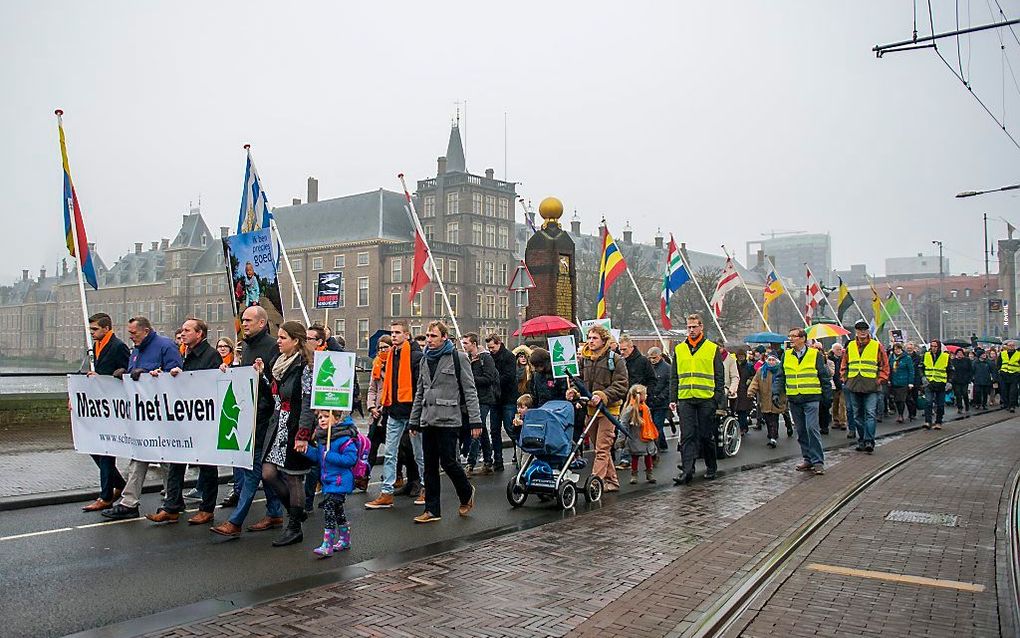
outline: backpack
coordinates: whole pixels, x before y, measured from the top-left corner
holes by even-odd
[[[355,438],[350,438],[341,446],[339,451],[342,452],[352,443],[357,445],[357,459],[352,469],[353,476],[356,480],[368,476],[371,466],[368,460],[372,444],[370,439],[359,431]]]

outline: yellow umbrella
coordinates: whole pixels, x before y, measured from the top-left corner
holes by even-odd
[[[848,335],[849,331],[835,324],[822,323],[811,326],[807,331],[807,337],[811,339],[820,339],[830,337],[836,337]]]

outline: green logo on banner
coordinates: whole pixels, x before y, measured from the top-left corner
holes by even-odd
[[[228,386],[223,398],[219,426],[217,450],[240,450],[240,445],[238,439],[238,420],[240,412],[233,389],[232,381]]]
[[[321,386],[333,386],[333,382],[332,378],[337,370],[331,358],[326,358],[321,364],[318,375],[316,379],[316,385]]]
[[[556,341],[553,348],[552,357],[553,362],[561,363],[565,363],[566,361],[564,354],[564,349],[562,341]]]

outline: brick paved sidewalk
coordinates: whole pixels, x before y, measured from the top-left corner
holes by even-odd
[[[791,463],[730,475],[711,483],[702,482],[688,488],[666,487],[643,495],[605,503],[600,511],[488,540],[466,548],[155,633],[151,636],[288,635],[370,636],[450,635],[463,636],[642,636],[676,634],[751,567],[806,516],[852,480],[944,433],[920,432],[885,442],[872,457],[847,450],[828,455],[829,474],[816,478],[793,472]],[[953,425],[947,432],[1003,418],[996,414]]]

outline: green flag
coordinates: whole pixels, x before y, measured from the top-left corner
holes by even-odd
[[[901,305],[898,298],[890,291],[884,303],[884,307],[880,313],[880,320],[875,332],[880,333],[887,322],[901,312]]]

